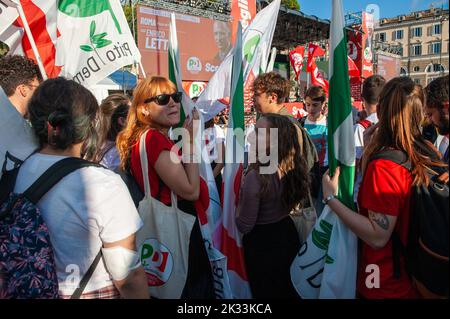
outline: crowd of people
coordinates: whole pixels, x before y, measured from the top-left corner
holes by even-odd
[[[179,209],[196,218],[190,238],[187,276],[181,299],[214,299],[213,276],[201,232],[195,204],[200,195],[199,165],[192,161],[183,161],[186,155],[191,157],[195,121],[201,116],[195,111],[181,123],[190,137],[177,144],[171,139],[170,129],[179,124],[181,95],[174,84],[164,77],[152,76],[139,82],[131,97],[113,93],[99,104],[89,90],[73,81],[61,78],[43,81],[35,64],[26,58],[17,56],[0,57],[0,86],[22,121],[16,125],[31,131],[28,154],[17,154],[17,138],[0,127],[2,182],[12,169],[19,170],[12,189],[2,190],[22,195],[51,166],[68,157],[82,158],[101,165],[84,167],[69,174],[48,191],[37,203],[48,229],[53,250],[60,298],[71,298],[101,250],[102,262],[97,264],[80,298],[149,298],[146,276],[136,246],[136,233],[143,225],[136,208],[146,189],[145,181],[149,180],[152,197],[168,206],[172,204],[171,193],[177,197]],[[407,77],[400,77],[387,81],[377,74],[364,80],[362,92],[364,111],[355,124],[356,169],[355,180],[355,211],[342,204],[337,196],[339,168],[333,176],[328,175],[327,144],[328,136],[326,111],[327,95],[322,87],[314,86],[307,89],[304,98],[307,115],[297,121],[283,105],[290,92],[290,82],[274,72],[258,75],[253,84],[254,103],[259,120],[248,118],[247,152],[254,152],[255,161],[247,156],[240,187],[235,224],[242,236],[246,269],[253,298],[300,298],[291,282],[290,267],[301,246],[298,231],[290,215],[292,211],[311,206],[319,216],[325,203],[360,240],[357,292],[360,299],[417,298],[422,296],[408,273],[404,258],[400,259],[400,274],[395,273],[392,249],[394,237],[407,244],[411,205],[411,190],[413,186],[428,185],[430,179],[426,168],[435,167],[448,171],[449,119],[449,75],[435,79],[424,89]],[[225,155],[227,117],[222,112],[204,125],[213,173],[220,194]],[[368,264],[377,264],[380,269],[380,289],[368,289],[364,270]],[[259,157],[277,151],[277,170],[272,174],[260,173],[265,164]],[[386,151],[400,151],[411,170],[382,156]],[[144,176],[139,150],[144,141],[148,165],[148,176]],[[78,265],[80,275],[73,280],[68,265]],[[271,129],[277,129],[277,143],[270,143]],[[7,200],[3,193],[0,200]],[[178,146],[183,148],[183,157]]]

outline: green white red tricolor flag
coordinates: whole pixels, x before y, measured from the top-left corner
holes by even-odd
[[[222,210],[220,204],[220,200],[209,159],[209,153],[204,141],[204,122],[200,112],[200,123],[195,131],[195,150],[196,154],[201,154],[199,166],[200,176],[200,194],[199,199],[195,203],[196,212],[200,223],[200,227],[207,254],[210,262],[214,283],[215,294],[217,299],[232,299],[232,295],[227,270],[227,257],[220,252],[219,239],[214,239],[212,234],[217,233],[217,229],[221,227],[221,220]],[[170,33],[168,53],[169,64],[169,78],[177,87],[178,91],[183,92],[181,107],[182,118],[179,127],[184,122],[185,116],[191,114],[194,108],[194,104],[187,94],[183,91],[179,52],[179,48],[177,38],[175,13],[172,13],[170,23]]]
[[[300,296],[304,298],[355,298],[357,264],[357,238],[326,205],[313,230],[300,250],[291,267],[291,279]],[[332,0],[332,17],[330,38],[330,67],[328,129],[328,150],[330,174],[333,175],[337,166],[341,168],[338,197],[347,206],[353,209],[353,195],[355,160],[355,152],[349,79],[348,72],[348,59],[347,55],[344,18],[342,6],[342,0]]]
[[[241,236],[235,224],[237,203],[239,196],[239,189],[242,172],[244,157],[244,88],[242,50],[242,27],[239,22],[233,54],[231,78],[231,93],[230,108],[225,150],[225,160],[223,193],[223,206],[221,251],[228,259],[228,273],[233,297],[239,299],[246,299],[251,298],[251,294],[245,267],[243,249],[241,240]]]

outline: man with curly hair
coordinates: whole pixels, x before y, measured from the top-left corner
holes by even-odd
[[[28,111],[28,103],[33,93],[39,85],[42,80],[41,75],[37,66],[32,60],[21,56],[12,55],[0,58],[0,178],[3,173],[16,167],[32,153],[36,149],[38,145],[30,124],[26,119]]]
[[[25,57],[15,55],[11,55],[0,58],[0,85],[11,102],[20,114],[25,118],[27,114],[27,105],[34,91],[42,80],[42,77],[38,68],[34,61]]]

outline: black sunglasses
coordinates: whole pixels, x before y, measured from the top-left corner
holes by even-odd
[[[144,100],[144,103],[149,103],[154,101],[159,105],[167,105],[169,102],[171,97],[175,103],[180,103],[182,98],[182,92],[176,92],[172,94],[161,94]]]

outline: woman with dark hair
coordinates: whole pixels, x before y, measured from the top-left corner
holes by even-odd
[[[338,187],[339,167],[332,178],[326,173],[323,178],[323,192],[324,202],[331,208],[347,227],[355,233],[362,241],[359,270],[357,280],[357,291],[362,298],[372,299],[403,298],[419,298],[417,291],[407,274],[404,258],[400,258],[400,275],[394,273],[393,248],[394,235],[406,246],[408,236],[411,211],[410,200],[412,186],[428,185],[427,167],[446,166],[440,162],[439,157],[432,145],[423,138],[420,129],[423,118],[424,95],[422,89],[407,77],[399,77],[391,80],[382,89],[377,107],[378,127],[364,151],[362,158],[362,169],[363,177],[358,196],[359,214],[349,209],[335,197]],[[411,165],[411,172],[403,166],[384,158],[375,158],[386,151],[402,151],[405,164],[408,160]],[[366,285],[366,277],[371,274],[365,271],[368,265],[377,265],[379,269],[379,288],[372,289]]]
[[[97,126],[97,131],[98,137],[96,145],[93,145],[87,148],[92,150],[85,155],[87,159],[101,164],[106,167],[114,171],[120,166],[120,158],[116,146],[116,139],[118,134],[123,128],[125,124],[131,102],[125,95],[119,94],[112,94],[105,98],[100,105],[100,111]]]
[[[117,174],[101,167],[89,166],[77,170],[69,174],[47,192],[37,204],[48,227],[55,258],[60,297],[69,298],[80,284],[80,280],[101,253],[103,262],[98,263],[80,298],[148,298],[146,278],[135,247],[135,233],[143,225],[125,185]],[[21,194],[41,176],[52,165],[68,157],[80,158],[82,146],[91,135],[98,109],[98,105],[94,96],[87,89],[73,81],[62,78],[48,79],[37,88],[29,104],[29,118],[40,145],[39,151],[28,158],[21,166],[17,178],[14,192]]]
[[[240,191],[236,222],[238,229],[243,235],[243,242],[246,267],[253,298],[298,298],[290,280],[290,267],[300,247],[299,237],[293,221],[289,215],[290,211],[298,206],[308,197],[309,183],[309,175],[307,165],[303,157],[299,139],[292,136],[301,136],[297,127],[286,117],[281,115],[268,113],[259,119],[255,127],[258,150],[254,144],[251,149],[256,150],[256,163],[251,163],[245,174]],[[271,155],[274,172],[264,171],[269,167],[261,162],[261,153]],[[278,133],[278,139],[273,141],[270,134],[275,134],[274,128]]]

